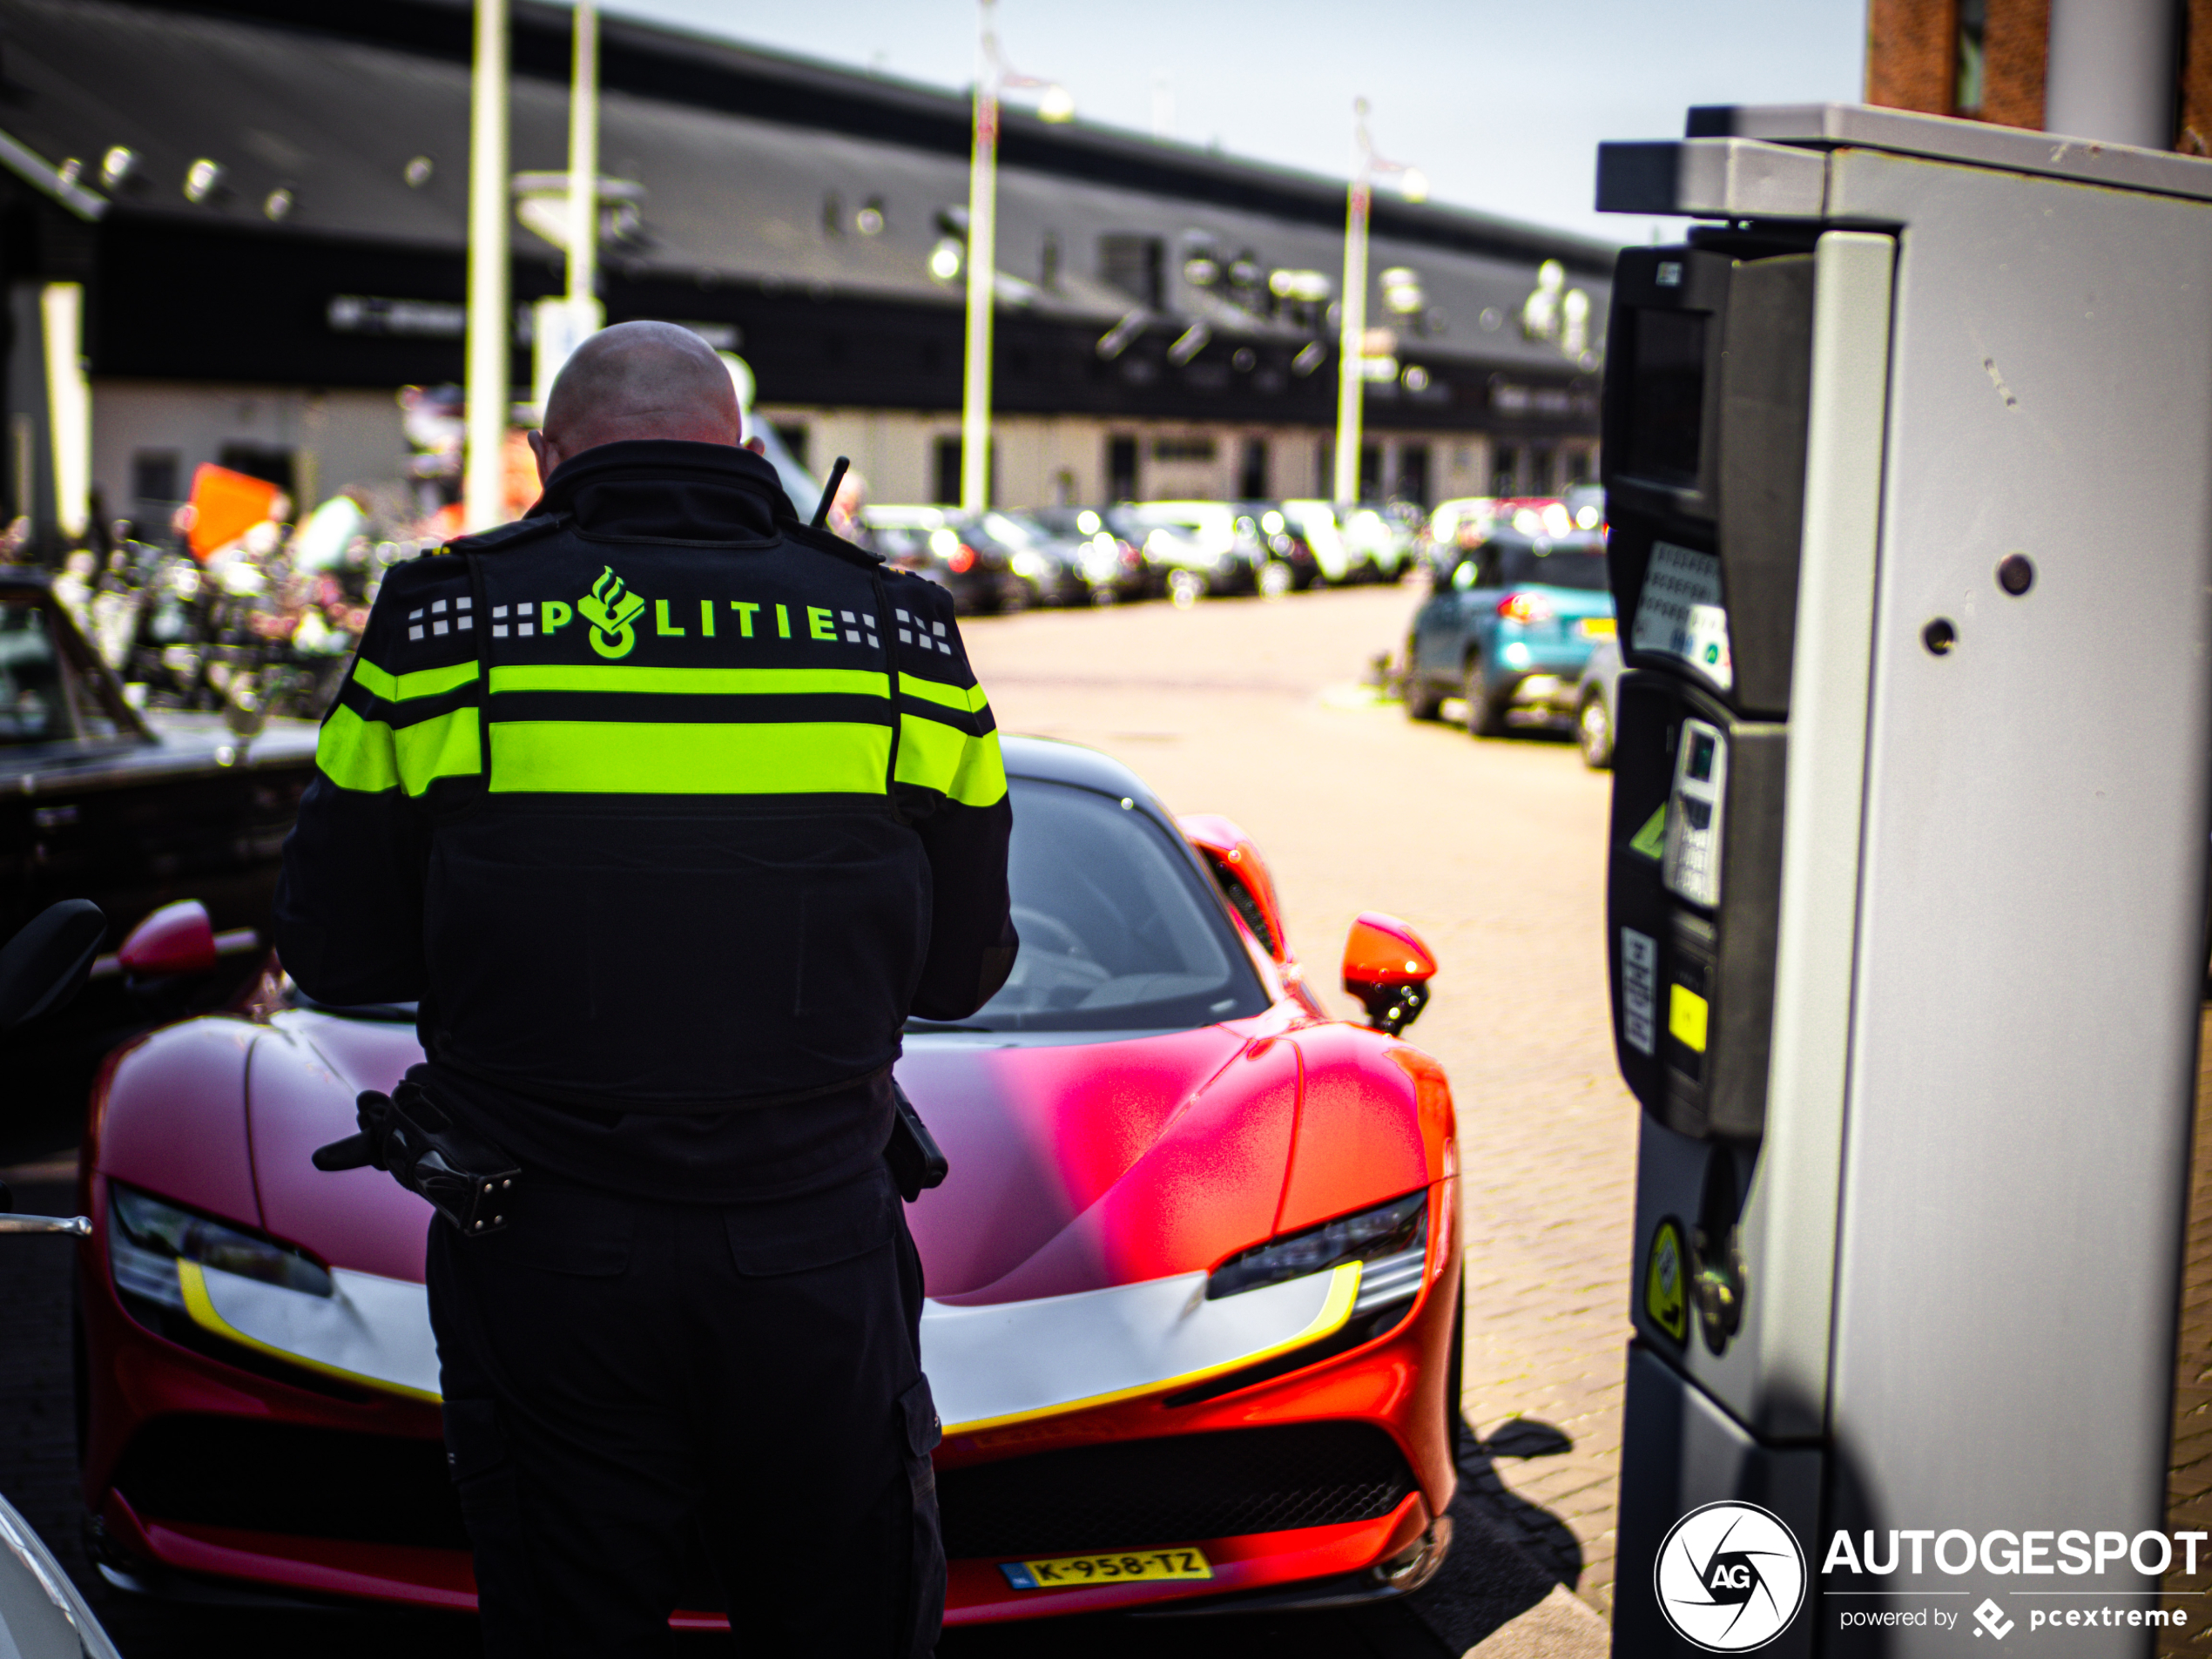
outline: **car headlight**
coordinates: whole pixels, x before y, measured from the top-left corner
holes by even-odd
[[[110,1183],[110,1263],[118,1291],[126,1297],[180,1313],[185,1309],[177,1265],[180,1259],[307,1294],[328,1298],[335,1289],[329,1272],[303,1254],[187,1211],[120,1184]]]
[[[1210,1277],[1205,1295],[1213,1299],[1333,1269],[1346,1261],[1363,1263],[1359,1297],[1353,1311],[1359,1315],[1416,1296],[1422,1282],[1426,1243],[1426,1192],[1425,1189],[1386,1204],[1249,1250],[1221,1264]]]

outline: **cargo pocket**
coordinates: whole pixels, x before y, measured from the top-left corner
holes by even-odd
[[[455,1489],[469,1541],[489,1659],[537,1653],[543,1649],[536,1624],[539,1599],[531,1580],[516,1481],[498,1406],[490,1399],[447,1399],[442,1411],[448,1472]]]
[[[941,1429],[927,1379],[922,1375],[898,1397],[894,1406],[905,1453],[911,1501],[912,1533],[907,1616],[902,1625],[909,1638],[905,1651],[909,1659],[923,1659],[933,1652],[941,1632],[947,1585],[947,1567],[931,1453],[941,1439]]]

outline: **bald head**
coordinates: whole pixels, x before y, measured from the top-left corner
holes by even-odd
[[[742,442],[741,421],[729,369],[697,334],[671,323],[635,321],[616,325],[590,337],[569,359],[552,388],[541,431],[529,435],[543,481],[564,460],[601,444],[633,440],[661,439],[734,445]]]

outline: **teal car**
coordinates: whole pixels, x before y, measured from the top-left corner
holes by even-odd
[[[1406,649],[1403,701],[1411,718],[1433,720],[1448,697],[1466,698],[1468,731],[1477,737],[1500,736],[1517,714],[1552,725],[1573,719],[1579,681],[1595,644],[1616,637],[1602,529],[1575,530],[1554,536],[1498,527],[1474,547],[1441,549],[1434,587],[1415,616]]]

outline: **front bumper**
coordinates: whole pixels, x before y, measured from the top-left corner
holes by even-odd
[[[460,1611],[475,1608],[474,1580],[444,1460],[436,1406],[291,1368],[251,1350],[185,1346],[148,1329],[123,1307],[106,1267],[105,1224],[84,1247],[83,1285],[89,1420],[84,1478],[87,1508],[98,1521],[101,1571],[121,1588],[161,1591],[185,1579],[257,1589],[276,1597],[353,1600]],[[1397,1471],[1389,1489],[1347,1519],[1316,1507],[1283,1525],[1250,1525],[1260,1511],[1240,1512],[1245,1529],[1170,1537],[1128,1534],[1181,1523],[1157,1509],[1095,1527],[1049,1513],[1030,1533],[1017,1514],[948,1513],[948,1544],[981,1537],[981,1546],[950,1563],[947,1622],[978,1623],[1165,1604],[1240,1606],[1244,1598],[1308,1586],[1313,1594],[1392,1594],[1406,1587],[1363,1578],[1348,1591],[1332,1581],[1388,1563],[1420,1543],[1450,1502],[1455,1480],[1443,1395],[1460,1276],[1452,1180],[1435,1189],[1427,1280],[1406,1318],[1375,1339],[1298,1366],[1295,1351],[1253,1371],[1211,1377],[1179,1393],[1156,1392],[952,1433],[937,1453],[941,1487],[953,1501],[985,1470],[1001,1488],[1033,1460],[1088,1448],[1265,1430],[1371,1433]],[[1170,1545],[1203,1547],[1215,1570],[1213,1580],[1017,1592],[998,1568],[1009,1559]],[[716,1629],[727,1622],[711,1595],[671,1621],[680,1629]],[[91,1214],[107,1217],[104,1182],[93,1178]]]

